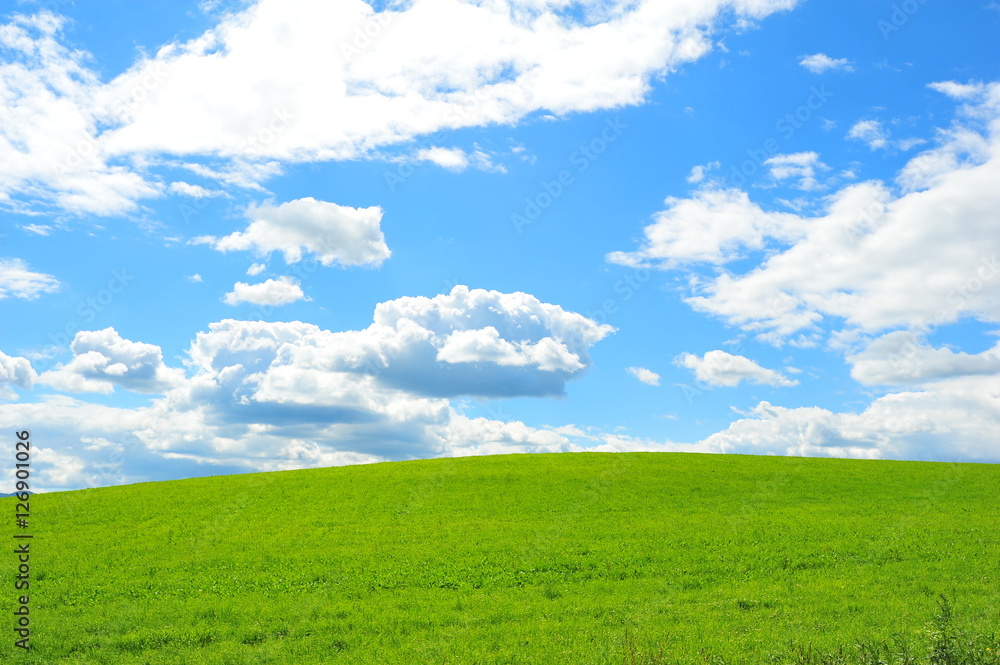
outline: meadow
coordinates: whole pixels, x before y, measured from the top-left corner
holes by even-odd
[[[182,480],[32,496],[32,651],[12,647],[13,584],[5,583],[2,663],[123,665],[240,664],[448,664],[873,663],[1000,663],[1000,466],[802,458],[636,453],[585,453],[442,459]],[[14,555],[0,559],[4,580],[13,579]],[[0,510],[13,518],[15,499],[4,498]]]

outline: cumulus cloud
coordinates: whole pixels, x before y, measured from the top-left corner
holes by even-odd
[[[963,376],[1000,374],[1000,344],[979,354],[956,352],[948,348],[933,348],[919,334],[908,331],[897,331],[875,339],[863,350],[846,358],[850,364],[852,378],[865,385],[917,385],[943,379]]]
[[[589,348],[613,329],[520,292],[509,294],[457,286],[450,293],[431,297],[407,297],[378,304],[372,325],[361,331],[329,332],[303,324],[292,329],[280,326],[288,337],[282,354],[268,372],[260,377],[268,387],[271,376],[282,376],[284,394],[274,386],[266,389],[276,395],[302,394],[304,400],[316,399],[293,382],[295,375],[314,381],[343,381],[342,373],[377,377],[379,386],[432,397],[479,396],[539,396],[563,394],[565,381],[581,374],[590,365]],[[213,325],[211,333],[200,334],[190,354],[195,360],[214,355],[201,349],[219,345],[218,338],[239,340],[242,345],[258,335],[269,341],[276,332],[249,322],[228,321]]]
[[[939,145],[920,153],[908,162],[895,179],[903,191],[910,192],[928,189],[944,182],[954,171],[982,164],[991,159],[996,149],[989,139],[977,131],[963,127],[953,127],[939,132]]]
[[[269,279],[262,283],[252,284],[241,282],[236,283],[232,292],[227,293],[224,298],[224,302],[234,306],[244,303],[259,305],[278,306],[289,304],[305,299],[304,293],[294,278],[287,276],[282,276],[277,279]]]
[[[720,189],[710,186],[698,190],[692,198],[685,199],[670,197],[665,200],[667,208],[654,216],[654,223],[644,229],[645,243],[639,250],[632,252],[615,251],[607,255],[607,259],[613,263],[634,267],[656,267],[665,269],[691,263],[723,264],[746,255],[750,251],[763,249],[769,238],[791,241],[806,233],[801,219],[791,214],[764,211],[759,205],[752,203],[746,193],[736,189]]]
[[[1000,155],[997,150],[1000,112],[1000,84],[992,84],[985,101],[962,110],[952,127],[938,135],[939,144],[913,157],[900,172],[898,193],[879,180],[849,185],[820,200],[821,210],[814,215],[766,213],[743,192],[708,188],[687,199],[668,199],[667,206],[644,231],[647,240],[637,251],[610,253],[609,261],[667,269],[685,268],[690,271],[688,305],[775,343],[814,344],[825,329],[856,329],[872,333],[894,328],[922,329],[946,325],[964,318],[1000,322],[1000,226],[994,210],[1000,209]],[[764,250],[762,260],[742,273],[726,270],[698,271],[699,265],[721,266],[747,255],[748,250]]]
[[[35,491],[47,491],[202,476],[367,463],[420,456],[456,456],[577,450],[608,438],[585,435],[581,438],[551,430],[533,428],[519,421],[467,417],[448,408],[445,400],[440,400],[440,411],[411,409],[352,422],[330,409],[288,409],[292,417],[282,418],[279,411],[265,409],[255,422],[238,422],[223,417],[210,403],[191,404],[176,396],[157,399],[150,406],[128,409],[84,402],[64,396],[45,396],[35,404],[0,404],[0,427],[11,429],[27,422],[37,423],[32,430],[37,439],[52,444],[36,451]],[[682,444],[661,444],[659,449],[688,449]],[[642,442],[643,449],[657,449],[654,442]],[[616,437],[619,446],[629,447],[627,439]],[[5,472],[8,483],[13,482],[13,468]]]
[[[237,394],[225,400],[258,405],[250,412],[260,414],[280,405],[299,408],[334,407],[361,419],[387,413],[422,413],[434,421],[448,404],[440,399],[467,395],[500,397],[562,395],[566,381],[580,376],[590,364],[588,348],[611,332],[611,328],[523,293],[507,294],[458,286],[449,293],[431,297],[404,297],[377,305],[371,326],[363,330],[332,332],[301,322],[273,323],[228,320],[213,324],[207,332],[199,333],[188,354],[197,372],[188,389],[196,391],[201,384]]]
[[[680,355],[675,361],[677,365],[692,370],[698,381],[711,386],[721,386],[734,387],[745,381],[756,384],[783,387],[798,385],[798,381],[789,379],[778,372],[764,368],[751,360],[742,356],[730,354],[720,350],[712,350],[701,357],[688,353]]]
[[[201,412],[169,410],[162,402],[149,407],[117,408],[64,396],[47,395],[32,403],[0,404],[0,426],[7,428],[23,428],[23,423],[32,423],[32,433],[36,440],[45,442],[34,455],[33,491],[73,489],[185,477],[252,471],[261,460],[251,458],[235,461],[223,451],[228,440],[214,435],[214,428],[203,420]],[[175,456],[198,453],[198,459],[183,464]],[[13,479],[13,469],[6,474],[8,482]]]
[[[469,3],[458,0],[422,0],[378,11],[364,1],[262,0],[220,17],[220,23],[189,41],[165,44],[110,81],[103,82],[86,54],[63,46],[63,19],[46,12],[13,18],[2,33],[5,47],[17,55],[0,73],[0,174],[0,193],[29,206],[46,204],[77,211],[111,215],[135,209],[137,201],[165,193],[150,155],[176,156],[171,164],[231,186],[251,187],[281,171],[286,163],[363,158],[440,130],[513,123],[536,111],[559,115],[642,103],[652,79],[711,51],[711,35],[721,21],[743,24],[795,6],[797,0],[716,0],[680,5],[651,0],[586,3],[580,17],[566,15],[564,3],[540,3],[533,0]],[[364,44],[354,44],[358,34],[367,35]]]
[[[641,382],[653,386],[660,386],[660,375],[648,369],[640,367],[628,367],[626,371]]]
[[[516,366],[533,366],[543,371],[558,371],[573,372],[585,368],[579,356],[568,349],[568,347],[550,337],[545,337],[535,342],[523,341],[512,343],[500,338],[499,332],[491,326],[475,330],[459,330],[448,335],[438,349],[437,360],[452,363],[494,362],[499,365]]]
[[[43,373],[39,378],[39,382],[63,391],[80,393],[91,392],[109,394],[118,386],[134,392],[150,394],[160,394],[181,384],[184,378],[184,370],[167,367],[163,361],[161,349],[155,345],[123,339],[113,327],[98,331],[82,331],[77,333],[70,347],[75,357],[69,363]]]
[[[755,18],[795,5],[793,1],[709,2],[679,9],[652,2],[611,2],[604,13],[591,14],[591,24],[557,15],[558,6],[528,2],[471,5],[467,3],[418,1],[399,11],[376,12],[364,2],[323,3],[312,0],[282,1],[264,0],[189,43],[170,45],[128,75],[135,78],[162,66],[164,84],[153,92],[154,104],[135,109],[132,123],[115,136],[121,143],[172,152],[174,143],[155,130],[177,132],[177,120],[165,122],[174,111],[188,128],[210,123],[188,139],[185,146],[206,151],[234,150],[247,136],[236,128],[266,127],[268,102],[263,91],[277,86],[293,120],[258,150],[264,155],[281,158],[322,154],[351,157],[373,145],[382,145],[439,129],[512,121],[538,108],[560,113],[592,110],[639,102],[647,89],[647,75],[699,57],[711,48],[705,29],[724,8]],[[351,49],[356,27],[381,26],[380,34],[362,48]],[[209,115],[189,101],[211,100],[227,111]]]
[[[287,265],[298,262],[306,255],[315,256],[324,266],[378,266],[391,255],[380,227],[383,212],[380,207],[356,208],[344,206],[307,197],[278,205],[250,206],[245,215],[252,221],[245,230],[221,238],[203,237],[195,240],[211,244],[218,251],[251,251],[266,257],[275,251],[281,252]]]
[[[521,452],[543,453],[548,452],[561,452],[567,449],[568,437],[552,431],[533,428],[519,421],[501,421],[484,418],[469,418],[463,415],[455,414],[449,420],[447,426],[432,429],[432,434],[440,450],[447,450],[449,456],[494,455]]]
[[[562,396],[565,382],[580,377],[590,364],[589,347],[611,332],[611,328],[525,294],[457,288],[432,298],[402,298],[378,304],[369,328],[335,332],[302,322],[221,321],[198,333],[187,352],[190,378],[149,407],[172,425],[149,439],[166,452],[210,464],[248,465],[255,469],[284,468],[329,462],[334,452],[362,456],[367,460],[494,452],[532,452],[567,440],[520,423],[466,419],[450,404],[453,397]],[[285,449],[294,438],[296,457],[284,462]],[[478,439],[464,438],[475,431]]]
[[[899,325],[916,327],[949,324],[966,315],[994,322],[1000,301],[1000,273],[995,217],[988,211],[996,196],[986,185],[995,174],[969,172],[971,179],[953,179],[948,187],[926,192],[922,198],[910,195],[887,202],[887,193],[879,183],[867,183],[845,189],[835,196],[825,214],[812,220],[809,235],[789,249],[767,259],[759,268],[743,275],[722,274],[705,287],[705,295],[691,296],[687,301],[696,309],[722,317],[749,330],[771,331],[784,338],[798,331],[817,329],[824,317],[835,317],[850,326],[873,331]],[[962,224],[942,225],[944,219],[962,219]],[[996,164],[985,170],[996,171]]]
[[[32,388],[38,376],[27,358],[19,357],[12,357],[0,352],[0,399],[14,399],[18,396],[9,386],[14,386],[26,389]]]
[[[818,407],[786,408],[763,402],[728,428],[705,439],[702,444],[729,452],[865,458],[872,459],[906,459],[910,460],[1000,462],[1000,449],[996,444],[996,432],[1000,424],[1000,377],[995,374],[946,379],[916,390],[888,394],[876,400],[861,413],[834,412]]]
[[[726,451],[715,444],[708,444],[701,442],[692,444],[669,441],[660,441],[623,434],[598,433],[600,434],[587,436],[580,440],[573,440],[563,449],[569,452],[602,452],[611,453],[634,452],[650,452],[669,453],[673,452],[692,453],[721,453]]]
[[[12,357],[0,352],[0,384],[7,384],[29,389],[33,386],[37,376],[29,360],[23,357]]]
[[[55,292],[60,288],[60,283],[54,276],[31,271],[25,261],[18,259],[0,259],[0,300],[10,297],[27,300],[33,300],[44,294]]]
[[[836,70],[848,72],[853,72],[853,65],[845,58],[834,59],[822,53],[818,53],[812,55],[804,56],[800,59],[799,64],[810,71],[819,74],[832,70]]]
[[[198,334],[186,353],[189,376],[156,377],[162,365],[157,347],[123,340],[112,331],[85,333],[73,350],[79,359],[96,349],[107,361],[56,368],[59,373],[77,372],[84,380],[166,391],[143,407],[117,408],[57,395],[42,395],[36,403],[0,404],[0,428],[35,421],[35,434],[51,446],[39,450],[39,490],[64,489],[192,476],[337,465],[434,456],[592,450],[726,452],[998,461],[995,440],[1000,411],[997,374],[932,375],[939,377],[920,389],[881,397],[861,414],[837,413],[818,408],[787,409],[764,402],[723,431],[694,444],[650,440],[574,426],[535,428],[513,419],[466,417],[449,398],[461,395],[542,395],[531,382],[501,387],[511,370],[547,378],[559,372],[564,381],[579,376],[583,370],[546,369],[544,357],[526,363],[514,353],[497,353],[498,344],[466,346],[471,356],[452,363],[435,356],[456,331],[489,331],[481,338],[505,341],[516,351],[548,337],[589,366],[586,348],[611,332],[609,328],[523,294],[505,294],[457,287],[450,293],[428,298],[402,298],[380,304],[368,329],[333,333],[303,322],[220,321]],[[709,378],[725,383],[727,369],[767,380],[776,378],[755,364],[731,363]],[[407,374],[424,376],[423,388],[411,386]],[[708,368],[714,356],[707,354],[698,360]],[[30,386],[30,376],[21,372],[20,383]]]
[[[763,402],[728,427],[698,443],[706,449],[726,452],[929,460],[1000,461],[995,434],[1000,423],[1000,350],[997,346],[978,353],[929,346],[925,333],[968,317],[995,324],[1000,310],[1000,230],[995,212],[1000,207],[998,147],[1000,83],[983,90],[945,85],[937,88],[962,102],[953,125],[937,132],[936,145],[913,157],[898,173],[895,188],[875,180],[847,186],[821,200],[822,210],[813,216],[793,215],[780,225],[745,224],[725,242],[743,251],[719,252],[720,242],[713,242],[707,251],[680,245],[675,238],[719,237],[717,223],[733,215],[704,204],[705,195],[698,191],[691,199],[668,201],[668,208],[646,232],[647,243],[628,258],[648,261],[654,268],[687,270],[691,293],[686,302],[775,344],[811,342],[828,331],[831,346],[852,348],[847,355],[853,378],[863,385],[894,387],[858,412],[838,412],[818,407],[787,408]],[[713,378],[709,353],[703,359],[686,353],[677,363],[691,368],[705,383],[738,382],[739,377]],[[750,247],[763,249],[761,260],[740,271],[726,269]],[[890,139],[880,124],[856,129],[857,139]],[[700,212],[672,217],[675,209]],[[757,207],[746,199],[743,210]]]
[[[19,422],[38,422],[37,434],[58,449],[62,457],[48,456],[54,467],[39,478],[43,488],[78,487],[88,483],[111,484],[169,477],[293,468],[433,456],[568,450],[577,438],[567,433],[534,428],[512,419],[467,418],[450,401],[459,396],[503,397],[563,395],[565,382],[580,377],[590,365],[589,349],[613,329],[524,293],[504,293],[459,287],[434,297],[405,297],[379,304],[367,329],[332,332],[307,323],[223,320],[196,335],[186,353],[187,379],[181,371],[164,367],[159,347],[122,339],[113,329],[78,334],[73,344],[74,360],[40,376],[41,383],[67,391],[109,392],[115,385],[154,395],[149,405],[130,409],[90,404],[65,396],[43,395],[33,404],[0,404],[0,427]]]
[[[96,126],[107,117],[101,98],[102,85],[96,73],[88,67],[88,54],[67,48],[59,40],[66,20],[46,11],[31,16],[16,13],[7,24],[0,26],[0,47],[5,50],[5,63],[0,69],[0,201],[16,209],[20,208],[16,196],[25,195],[35,207],[101,214],[127,212],[136,208],[135,200],[158,196],[163,188],[124,165],[111,165],[112,158],[103,142],[98,140]]]

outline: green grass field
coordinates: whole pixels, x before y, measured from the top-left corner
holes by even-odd
[[[629,453],[526,455],[431,460],[176,481],[32,496],[32,651],[13,648],[13,583],[6,583],[3,663],[59,664],[428,663],[474,664],[793,663],[1000,663],[1000,466],[767,457]],[[5,580],[12,580],[16,556],[0,558]],[[0,507],[13,523],[14,499],[1,499]]]

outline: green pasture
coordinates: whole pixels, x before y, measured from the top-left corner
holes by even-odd
[[[1000,466],[801,458],[637,453],[588,453],[444,459],[195,479],[31,496],[31,652],[14,648],[14,498],[0,500],[8,525],[8,554],[2,557],[4,621],[0,662],[16,664],[373,664],[900,663],[1000,663]]]

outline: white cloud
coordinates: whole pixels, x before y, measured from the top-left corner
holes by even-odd
[[[26,231],[37,235],[46,236],[50,235],[53,227],[47,225],[31,224],[21,225],[21,228]]]
[[[543,371],[556,371],[575,372],[585,367],[578,356],[561,343],[550,337],[544,337],[534,342],[526,341],[510,342],[501,338],[496,328],[488,326],[477,330],[458,330],[449,334],[438,349],[437,360],[449,363],[466,363],[491,362],[506,366],[533,366]]]
[[[902,152],[906,152],[920,145],[927,143],[927,140],[919,137],[912,137],[905,139],[891,139],[891,133],[880,120],[862,120],[854,124],[845,138],[866,143],[871,150],[875,150],[892,148]]]
[[[648,369],[640,367],[628,367],[627,372],[643,383],[653,386],[660,386],[660,375]]]
[[[167,192],[183,195],[198,199],[216,197],[225,195],[225,193],[219,190],[209,190],[199,185],[194,185],[181,181],[175,181],[169,185]]]
[[[0,300],[11,297],[27,300],[33,300],[44,294],[55,292],[60,288],[60,283],[54,276],[42,273],[33,272],[23,260],[17,259],[0,259]]]
[[[714,444],[697,443],[693,444],[644,439],[624,434],[615,434],[601,433],[596,436],[590,436],[581,442],[572,442],[563,449],[569,452],[604,452],[608,453],[629,452],[650,452],[721,453],[726,451]]]
[[[741,14],[759,17],[795,5],[792,1],[707,2],[678,9],[653,2],[613,2],[592,26],[556,16],[557,6],[526,1],[473,5],[452,1],[417,1],[404,10],[377,15],[365,2],[322,3],[311,0],[263,0],[251,10],[238,14],[194,41],[169,46],[125,77],[120,84],[162,67],[163,84],[151,93],[155,103],[136,108],[131,125],[116,133],[117,142],[146,150],[218,152],[237,149],[255,129],[267,127],[271,104],[263,91],[277,87],[292,119],[258,149],[260,155],[284,159],[295,155],[352,157],[374,145],[386,145],[445,128],[511,122],[534,110],[547,109],[559,114],[608,108],[642,100],[648,75],[700,57],[711,48],[705,29],[727,5]],[[354,46],[355,28],[380,23],[381,31],[362,48]],[[199,132],[183,136],[181,147],[161,132],[176,134],[178,121]],[[206,115],[204,101],[211,100],[221,112]]]
[[[241,282],[236,283],[232,292],[227,293],[224,300],[227,304],[235,306],[244,303],[259,305],[278,306],[290,304],[306,298],[301,288],[292,277],[282,276],[277,279],[269,279],[262,283],[252,284]]]
[[[718,169],[721,165],[717,160],[704,165],[697,165],[692,168],[691,172],[687,178],[687,182],[694,184],[702,182],[705,178],[708,172],[714,169]]]
[[[895,146],[901,151],[906,152],[917,146],[927,143],[926,139],[915,137],[907,139],[903,139],[895,141]]]
[[[136,209],[136,201],[165,193],[150,155],[177,155],[178,165],[232,186],[254,187],[292,162],[365,158],[381,149],[442,130],[513,123],[536,111],[562,115],[642,103],[651,79],[701,57],[712,48],[711,36],[721,21],[740,25],[795,6],[797,0],[715,0],[677,5],[653,0],[616,0],[601,5],[585,4],[582,18],[567,17],[564,4],[518,0],[471,4],[457,0],[420,0],[379,13],[362,0],[261,0],[237,12],[220,15],[218,25],[187,42],[166,44],[109,82],[103,83],[87,54],[62,46],[63,20],[48,13],[14,18],[3,33],[4,45],[19,54],[0,74],[0,171],[0,193],[29,206],[47,205],[96,214],[117,214]],[[366,44],[354,43],[367,29]]]
[[[252,251],[266,257],[276,250],[282,252],[285,262],[289,264],[298,262],[307,254],[314,256],[325,266],[377,266],[390,256],[380,225],[383,213],[381,207],[355,208],[322,201],[309,197],[277,205],[250,206],[245,215],[252,221],[245,231],[237,232],[221,238],[204,237],[196,238],[191,242],[207,242],[220,251]]]
[[[810,71],[819,74],[831,70],[836,70],[848,72],[853,72],[853,65],[845,58],[834,59],[822,53],[818,53],[808,56],[804,56],[800,59],[799,64]]]
[[[815,152],[801,152],[792,154],[778,154],[766,160],[764,164],[769,167],[772,177],[779,181],[790,179],[798,180],[795,186],[799,189],[806,191],[811,191],[823,188],[816,179],[816,170],[829,170],[828,166],[819,160],[819,155]]]
[[[934,90],[957,100],[969,100],[979,97],[989,89],[982,83],[968,83],[964,84],[952,81],[943,81],[928,83],[928,87]]]
[[[907,331],[897,331],[883,336],[869,343],[863,351],[848,356],[852,378],[865,385],[902,385],[927,384],[932,381],[964,376],[1000,374],[1000,344],[979,354],[956,352],[948,348],[933,348],[920,335]]]
[[[847,135],[848,139],[864,142],[873,150],[885,148],[888,146],[889,133],[879,120],[861,120],[854,124],[850,129]]]
[[[167,367],[163,362],[161,349],[157,346],[123,339],[113,327],[98,331],[82,331],[77,333],[70,347],[74,355],[73,361],[43,373],[38,379],[40,383],[68,392],[84,392],[111,393],[116,385],[131,391],[150,394],[162,393],[181,384],[184,378],[183,370]]]
[[[888,394],[877,399],[861,413],[838,413],[817,407],[783,408],[763,402],[727,429],[705,439],[701,444],[732,452],[819,456],[921,460],[937,461],[1000,462],[1000,450],[996,443],[996,433],[1000,427],[1000,377],[995,374],[947,379],[913,391]]]
[[[102,404],[83,402],[69,396],[42,396],[38,402],[0,405],[0,424],[4,427],[22,427],[25,422],[33,423],[32,432],[36,439],[47,443],[36,451],[32,462],[37,466],[33,491],[47,491],[206,475],[205,467],[195,462],[182,467],[165,456],[171,448],[189,450],[204,447],[201,461],[206,462],[214,474],[254,470],[255,459],[244,460],[242,464],[233,464],[226,460],[219,460],[214,464],[208,461],[216,453],[213,443],[224,449],[225,440],[215,438],[198,411],[169,411],[159,404],[135,409],[109,407]],[[8,483],[13,477],[12,469],[7,475]]]
[[[553,372],[536,365],[502,365],[503,356],[449,364],[434,355],[456,331],[493,329],[510,345],[549,338],[563,345],[589,366],[586,348],[610,332],[608,328],[524,294],[502,294],[457,287],[452,293],[431,298],[403,298],[378,305],[372,325],[362,331],[330,332],[302,322],[220,321],[198,335],[188,351],[189,379],[173,381],[165,394],[138,408],[115,408],[60,396],[41,396],[37,403],[0,404],[0,428],[35,421],[35,434],[50,445],[38,451],[38,490],[63,489],[201,475],[326,466],[434,456],[596,450],[770,453],[867,457],[998,461],[994,435],[1000,422],[1000,384],[996,375],[952,376],[934,381],[928,389],[880,397],[863,414],[839,414],[817,408],[785,409],[763,403],[727,429],[694,444],[650,440],[569,425],[536,429],[514,419],[467,418],[455,409],[448,398],[464,394],[496,396],[559,394],[520,379],[526,374],[550,379]],[[105,357],[114,355],[110,347],[142,363],[147,380],[162,363],[156,347],[128,342],[107,331],[89,332]],[[90,380],[122,383],[138,379],[127,366],[123,373],[110,358]],[[564,381],[581,373],[560,371]],[[76,367],[86,380],[89,368]]]
[[[106,214],[133,210],[137,199],[157,196],[161,188],[122,165],[109,165],[110,156],[102,142],[95,139],[95,128],[106,116],[99,97],[102,86],[96,73],[88,68],[88,54],[65,47],[58,40],[66,20],[45,11],[33,16],[14,15],[9,23],[0,27],[0,45],[9,53],[0,72],[0,201],[23,195],[40,207],[54,206],[79,213]]]
[[[12,357],[0,352],[0,399],[17,399],[17,394],[8,386],[14,386],[26,389],[31,389],[37,379],[37,375],[29,360],[23,357]]]
[[[188,276],[188,280],[194,283],[202,283],[203,279],[201,275],[196,273],[192,275]]]
[[[667,199],[668,206],[645,231],[646,244],[634,253],[611,253],[608,260],[667,269],[686,266],[694,272],[698,262],[712,266],[727,263],[754,249],[767,251],[758,265],[741,272],[718,270],[691,273],[689,305],[778,344],[796,340],[800,343],[816,343],[823,329],[857,328],[870,333],[893,328],[919,329],[945,325],[967,317],[993,323],[1000,319],[1000,225],[995,211],[1000,209],[1000,155],[997,151],[1000,111],[996,101],[965,109],[954,126],[939,135],[940,145],[916,155],[900,172],[901,193],[893,193],[883,182],[871,181],[850,185],[821,200],[822,209],[814,216],[766,213],[739,191],[702,190],[689,199]]]
[[[310,364],[341,372],[374,372],[384,386],[431,396],[479,395],[484,396],[563,395],[565,381],[581,374],[590,364],[588,348],[611,332],[611,326],[600,325],[580,315],[541,302],[526,293],[506,294],[457,286],[449,293],[431,297],[402,298],[377,305],[372,325],[362,331],[311,334],[301,350],[288,350],[288,363],[301,354]]]
[[[719,189],[710,186],[698,190],[693,198],[683,199],[672,197],[665,199],[666,209],[654,216],[654,223],[643,230],[646,240],[642,248],[634,252],[613,252],[606,257],[613,263],[630,266],[652,266],[668,268],[688,263],[699,262],[722,264],[743,256],[749,251],[763,249],[766,239],[773,238],[789,241],[799,237],[806,232],[799,217],[785,213],[766,212],[750,200],[746,193],[735,189]]]
[[[378,305],[369,328],[335,333],[303,322],[219,321],[197,335],[187,352],[188,379],[178,370],[164,368],[158,347],[122,340],[112,329],[79,334],[74,342],[74,361],[42,376],[40,382],[70,390],[108,392],[113,384],[150,393],[167,391],[147,406],[131,409],[106,407],[59,396],[42,396],[37,404],[0,405],[0,428],[20,422],[37,422],[36,434],[68,457],[59,464],[76,470],[71,474],[42,473],[41,488],[132,482],[168,477],[266,470],[431,456],[566,450],[572,444],[568,435],[510,420],[466,418],[451,406],[451,397],[562,396],[565,382],[581,376],[590,364],[589,347],[610,333],[612,329],[527,294],[474,290],[459,286],[446,295],[396,299]],[[462,352],[468,357],[438,358],[440,350],[446,354]]]
[[[446,426],[436,428],[431,432],[438,446],[450,456],[494,455],[499,454],[538,452],[560,452],[566,448],[568,438],[550,430],[535,429],[519,421],[509,421],[505,422],[483,418],[470,418],[456,414],[451,416]]]
[[[284,170],[282,164],[276,161],[272,160],[262,162],[249,160],[242,157],[233,157],[229,162],[214,166],[210,166],[204,163],[191,161],[172,163],[168,161],[165,163],[187,170],[196,175],[208,179],[212,179],[222,184],[254,191],[268,192],[260,183],[270,178],[281,174]]]
[[[507,173],[506,167],[502,164],[494,162],[494,157],[478,148],[469,155],[470,162],[476,168],[483,171],[497,173]]]
[[[463,150],[455,148],[430,147],[421,150],[417,153],[416,158],[421,161],[429,161],[448,170],[459,172],[465,170],[469,164],[469,159]]]
[[[904,191],[912,192],[931,188],[941,183],[956,171],[985,163],[993,154],[996,149],[987,138],[978,132],[964,127],[957,127],[939,132],[939,145],[919,154],[909,161],[898,175],[896,181]]]
[[[798,381],[789,379],[778,372],[764,368],[751,360],[742,356],[730,354],[721,350],[712,350],[701,357],[688,353],[681,354],[675,361],[676,365],[692,370],[698,381],[711,386],[719,386],[736,387],[743,381],[757,384],[784,387],[798,385]]]
[[[250,276],[255,276],[266,270],[266,265],[263,264],[253,263],[247,270],[246,274]]]
[[[196,376],[171,398],[185,405],[209,405],[223,420],[259,418],[256,422],[301,422],[304,428],[312,417],[339,436],[361,436],[373,428],[383,434],[371,434],[371,442],[388,435],[380,429],[395,421],[405,423],[416,446],[429,446],[425,428],[448,420],[448,398],[464,395],[495,397],[563,395],[565,382],[581,375],[590,364],[588,348],[611,332],[610,328],[522,293],[507,294],[456,287],[450,293],[428,298],[402,298],[377,305],[372,325],[361,331],[330,332],[306,323],[270,323],[228,320],[212,324],[208,332],[199,333],[188,354]]]

